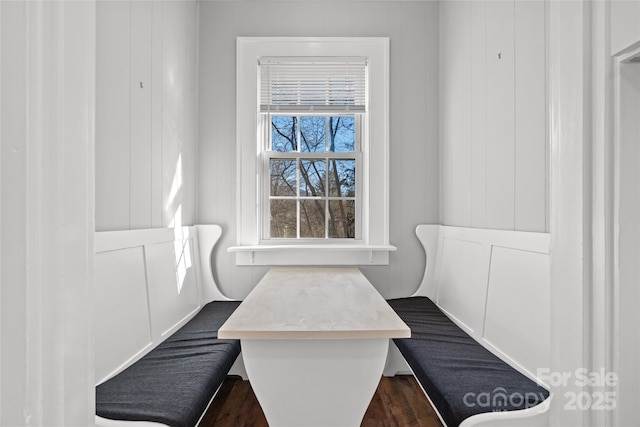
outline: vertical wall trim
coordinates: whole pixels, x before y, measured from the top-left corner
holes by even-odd
[[[512,42],[514,75],[513,80],[513,115],[514,119],[513,134],[513,177],[514,181],[513,190],[513,202],[514,206],[512,222],[513,226],[513,230],[518,230],[518,221],[517,217],[518,209],[518,175],[517,170],[518,164],[517,160],[518,156],[517,127],[518,114],[519,112],[517,100],[518,90],[517,92],[518,76],[517,63],[518,55],[516,42],[517,38],[516,31],[517,33],[516,8],[517,4],[515,0],[512,1],[513,6],[512,21],[514,24],[514,29]]]
[[[164,211],[162,201],[162,128],[162,88],[163,82],[162,63],[163,59],[162,54],[162,39],[163,1],[153,1],[152,4],[151,75],[150,88],[152,92],[151,97],[151,128],[151,138],[152,142],[151,147],[151,171],[152,175],[151,200],[151,207],[152,211],[151,228],[158,228],[164,226],[163,213]]]
[[[550,13],[549,0],[544,0],[545,6],[544,35],[545,33],[545,98],[545,135],[546,139],[545,144],[545,204],[545,231],[550,233],[550,212],[551,208],[550,203],[550,180],[551,172],[550,167],[551,145],[551,122],[550,91],[550,51],[550,28],[549,24],[550,20]]]
[[[200,10],[201,2],[198,0],[196,3],[195,21],[196,19],[195,56],[196,65],[195,63],[195,109],[194,132],[195,143],[194,152],[194,186],[193,190],[194,208],[194,224],[201,224],[200,215],[200,191],[200,162],[198,161],[200,149],[199,126],[200,116],[199,118],[200,95],[199,89],[200,83]]]
[[[591,371],[598,372],[603,368],[608,372],[614,372],[613,357],[614,340],[612,300],[613,284],[612,264],[613,244],[613,171],[611,163],[614,153],[612,120],[613,120],[613,65],[610,53],[611,49],[610,2],[594,2],[592,8],[592,89],[592,128],[593,140],[592,155],[593,163],[592,198],[593,214],[592,225],[593,241],[592,288],[591,293],[592,315],[590,320],[592,332],[591,339]],[[613,426],[614,411],[593,411],[592,425]],[[592,387],[592,393],[615,393],[615,387],[605,385]]]
[[[2,82],[2,63],[1,58],[3,57],[2,40],[2,14],[3,8],[0,3],[0,192],[2,189],[2,149],[3,143],[2,133],[3,129],[2,110],[3,101],[1,92]],[[3,246],[2,241],[2,213],[3,199],[0,194],[0,310],[2,306],[2,299],[3,291],[1,283],[3,265],[3,255],[2,250]],[[2,371],[3,362],[2,353],[2,346],[4,342],[2,331],[0,327],[0,374]],[[2,381],[0,381],[0,409],[1,411],[3,400],[3,392]],[[2,423],[2,418],[0,415],[0,423]],[[0,321],[3,319],[0,313]]]
[[[546,118],[547,110],[545,58],[547,46],[545,42],[545,1],[512,1],[500,2],[479,0],[440,3],[440,69],[445,73],[440,76],[440,210],[441,222],[446,225],[542,232],[547,231],[548,182]]]
[[[164,185],[164,133],[162,123],[164,120],[164,76],[165,72],[164,65],[164,34],[165,30],[164,11],[165,1],[157,1],[153,3],[160,5],[160,16],[159,20],[160,26],[158,34],[159,34],[160,46],[160,70],[158,74],[160,78],[158,85],[158,92],[160,100],[160,121],[157,123],[159,135],[157,145],[160,157],[160,175],[158,176],[160,187],[159,200],[158,205],[160,209],[160,227],[166,227],[169,225],[166,220],[165,215],[164,196],[165,192]]]
[[[26,146],[26,61],[27,34],[26,2],[0,2],[2,13],[1,31],[3,35],[2,40],[0,64],[2,71],[0,97],[2,105],[2,133],[0,137],[0,148],[2,152],[2,174],[0,196],[2,203],[2,240],[0,290],[2,297],[0,311],[0,381],[2,393],[0,397],[0,425],[22,425],[26,392],[26,277],[26,235],[25,231],[26,187],[24,153]]]
[[[129,57],[128,78],[127,80],[129,84],[128,99],[129,112],[131,117],[128,123],[128,148],[129,162],[128,166],[129,172],[129,179],[127,188],[128,192],[128,220],[127,229],[131,229],[132,223],[132,197],[133,175],[132,158],[134,141],[132,141],[133,104],[132,99],[133,98],[131,85],[132,69],[133,49],[132,42],[133,38],[132,34],[133,28],[132,21],[133,17],[133,13],[131,1],[129,0],[129,40],[128,44],[129,50]]]
[[[0,424],[16,426],[49,425],[82,426],[92,425],[95,418],[92,311],[94,204],[95,37],[96,33],[95,0],[80,2],[1,2],[0,11],[11,16],[11,24],[1,27],[5,41],[11,39],[9,48],[1,51],[2,83],[3,125],[11,121],[11,126],[3,129],[1,148],[12,164],[5,163],[3,186],[0,196],[3,205],[2,266],[11,268],[3,269],[1,293],[4,301],[11,300],[0,312],[4,334],[0,336],[1,377]],[[7,110],[6,104],[17,108]]]
[[[591,179],[591,136],[590,125],[591,105],[590,42],[589,33],[591,29],[589,1],[557,2],[551,0],[549,20],[550,54],[550,90],[551,146],[550,170],[551,236],[551,325],[551,372],[573,372],[580,367],[589,368],[590,358],[590,323],[586,321],[591,315],[590,297],[591,279]],[[577,395],[586,390],[572,375],[566,383],[551,387],[551,391],[555,397],[551,403],[550,415],[551,425],[591,425],[589,411],[571,410],[564,408],[570,395]]]
[[[640,151],[637,142],[640,137],[640,126],[636,118],[640,115],[640,64],[628,62],[630,59],[640,57],[640,42],[633,51],[627,50],[614,58],[614,106],[615,110],[614,133],[615,148],[614,165],[614,209],[613,222],[614,236],[613,264],[614,268],[613,317],[614,328],[613,339],[613,370],[617,373],[619,380],[615,391],[618,403],[614,416],[614,426],[624,426],[633,424],[637,421],[640,411],[637,405],[640,371],[637,360],[640,343],[640,316],[636,308],[640,302],[640,290],[638,286],[640,275],[640,213],[640,192],[637,187],[640,177],[637,167]]]

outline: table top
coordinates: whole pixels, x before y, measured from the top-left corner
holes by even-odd
[[[361,272],[356,268],[313,267],[277,267],[270,270],[217,332],[220,339],[353,339],[376,338],[410,338],[410,330]]]

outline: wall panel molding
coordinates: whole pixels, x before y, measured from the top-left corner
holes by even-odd
[[[468,1],[442,2],[440,6],[440,71],[440,75],[441,222],[446,225],[544,232],[548,230],[548,162],[546,72],[546,1]]]
[[[196,1],[106,1],[98,2],[97,24],[97,107],[98,117],[96,133],[96,227],[98,231],[178,226],[193,224],[195,220],[197,89],[198,9]]]
[[[93,424],[95,409],[92,310],[91,288],[93,276],[95,75],[95,2],[0,2],[0,77],[0,199],[2,204],[0,255],[0,425],[23,426],[59,425],[84,426]]]

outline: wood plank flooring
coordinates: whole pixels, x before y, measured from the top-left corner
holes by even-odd
[[[391,378],[383,377],[362,422],[361,427],[442,427],[441,423],[413,376],[409,375],[399,375]],[[200,424],[200,427],[268,427],[265,417],[248,381],[244,381],[239,377],[230,376],[226,379]]]

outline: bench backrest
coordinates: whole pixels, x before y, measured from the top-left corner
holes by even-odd
[[[532,379],[542,380],[536,376],[540,368],[548,368],[550,363],[550,280],[549,233],[538,233],[453,227],[435,225],[419,225],[415,231],[425,250],[426,262],[424,278],[415,295],[428,296],[454,321],[481,344]]]
[[[113,376],[149,352],[195,315],[204,304],[213,300],[226,299],[219,291],[215,283],[210,261],[212,249],[221,235],[221,228],[215,224],[188,227],[100,232],[96,232],[95,301],[95,375],[98,384]]]

